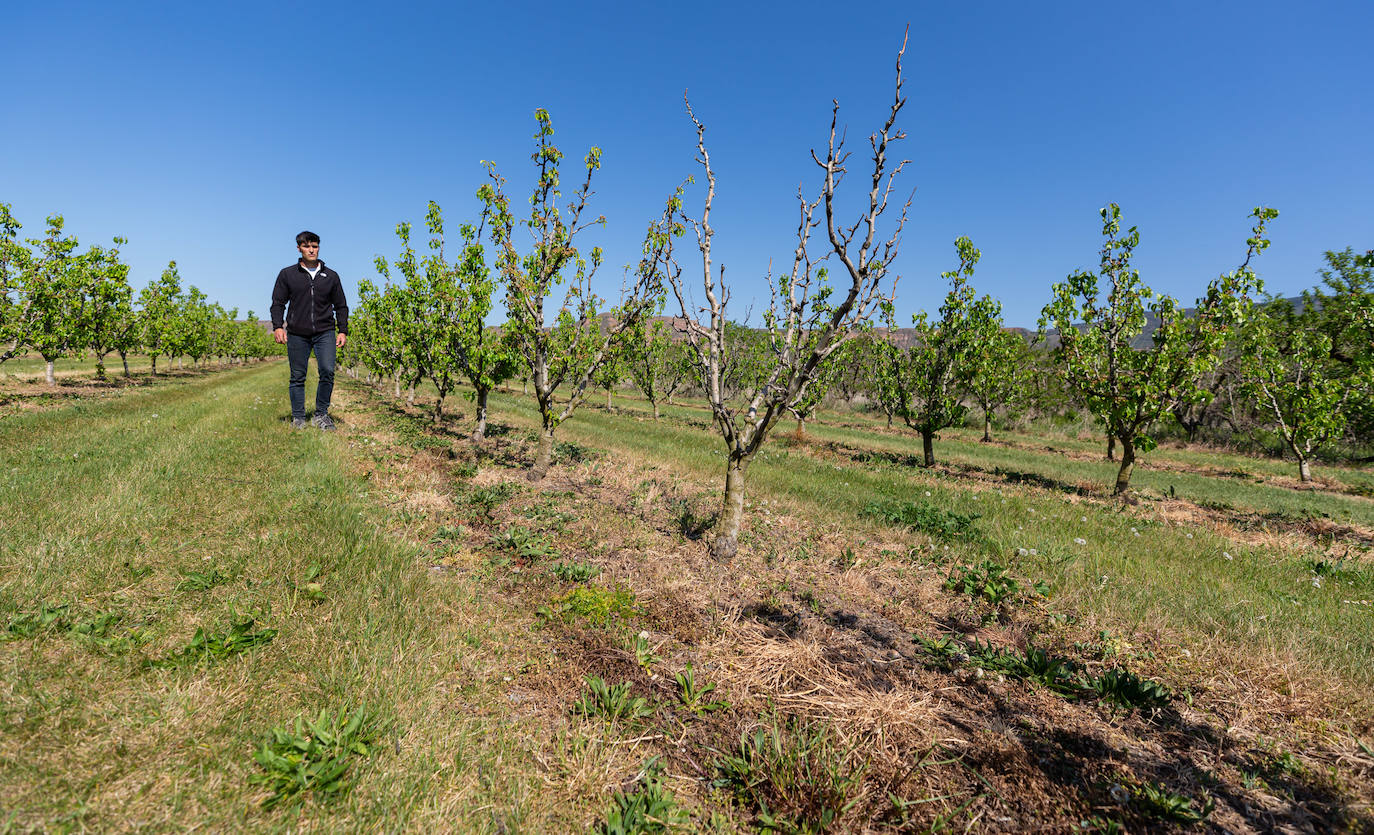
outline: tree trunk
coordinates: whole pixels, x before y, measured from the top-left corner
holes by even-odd
[[[151,376],[157,376],[157,371],[156,354],[150,355],[151,367]]]
[[[400,375],[398,374],[393,378],[394,388],[394,397],[398,399],[402,396],[401,388]]]
[[[1116,457],[1115,453],[1117,440],[1115,436],[1109,433],[1107,440],[1107,445],[1106,460],[1111,461],[1115,461]]]
[[[522,380],[522,395],[528,395],[528,378]]]
[[[416,394],[416,383],[412,382],[409,387],[409,390],[407,400],[409,405],[414,405]]]
[[[124,375],[126,379],[131,377],[127,359],[127,353],[123,352],[120,353],[121,360],[123,365]]]
[[[535,464],[527,476],[527,481],[536,482],[542,480],[546,475],[551,465],[554,445],[554,426],[545,425],[540,435]]]
[[[924,462],[924,466],[929,467],[934,466],[935,462],[933,451],[933,440],[934,432],[921,431],[923,448]]]
[[[612,408],[612,391],[610,388],[606,388],[606,408],[609,412]]]
[[[660,418],[660,414],[659,405],[657,401],[652,401],[653,417],[654,420],[658,420]]]
[[[56,384],[54,372],[54,360],[47,360],[46,365],[46,381],[48,386],[55,386]]]
[[[729,561],[736,556],[738,549],[738,536],[742,521],[745,490],[745,473],[748,460],[732,452],[727,463],[726,486],[723,501],[722,513],[716,525],[716,534],[711,545],[710,552],[713,558],[719,561]]]
[[[981,441],[985,443],[989,443],[992,441],[991,432],[991,424],[990,413],[985,410],[984,413],[984,434]]]
[[[471,437],[476,441],[480,441],[484,440],[487,421],[487,409],[489,389],[479,389],[476,393],[476,401],[477,423],[476,427]]]
[[[436,427],[441,425],[443,415],[442,408],[445,395],[444,392],[440,391],[436,400],[433,416],[433,422]]]
[[[890,412],[888,412],[886,417],[888,418],[886,423],[888,429],[892,428],[893,420],[893,414]]]
[[[1300,478],[1302,483],[1308,484],[1313,482],[1310,470],[1310,461],[1306,458],[1299,457],[1299,464]]]
[[[96,379],[103,381],[107,379],[105,365],[103,359],[106,354],[100,354],[96,355],[97,363]]]
[[[1121,465],[1117,477],[1114,492],[1115,497],[1126,494],[1129,490],[1129,484],[1135,460],[1133,441],[1121,439],[1122,454],[1121,459]]]

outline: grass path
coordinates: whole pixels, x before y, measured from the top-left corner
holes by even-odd
[[[285,826],[322,830],[451,829],[547,828],[577,809],[558,809],[529,783],[529,751],[545,734],[504,716],[496,691],[507,668],[539,659],[520,613],[507,612],[471,581],[427,571],[419,546],[386,532],[396,522],[351,466],[345,439],[314,432],[293,432],[284,424],[284,368],[260,365],[93,403],[76,403],[0,422],[0,740],[0,831],[115,829],[228,831]],[[252,756],[271,727],[289,728],[297,715],[364,706],[383,733],[371,757],[349,757],[351,794],[302,816],[260,808],[267,795]],[[185,648],[199,629],[218,637],[252,616],[250,631],[277,630],[270,642],[237,654],[202,653],[197,661],[149,667]],[[199,577],[205,590],[184,586]]]

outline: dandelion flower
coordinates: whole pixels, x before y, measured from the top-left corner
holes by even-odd
[[[1080,522],[1087,522],[1087,520],[1086,516],[1082,516],[1081,518],[1080,516]]]
[[[1018,556],[1027,556],[1030,554],[1026,548],[1018,548]]]
[[[1223,556],[1227,561],[1233,560],[1233,559],[1232,555],[1228,552],[1223,552]]]
[[[929,497],[932,495],[930,491],[924,491],[924,495],[927,497]]]
[[[1032,556],[1037,556],[1038,554],[1037,549],[1033,548],[1031,548],[1028,553]]]
[[[1079,545],[1086,545],[1087,541],[1082,538],[1074,538],[1074,542]]]

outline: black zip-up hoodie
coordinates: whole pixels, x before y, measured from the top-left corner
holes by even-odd
[[[339,334],[348,334],[348,308],[339,275],[319,261],[319,270],[312,281],[301,260],[279,271],[273,291],[270,313],[274,330],[283,327],[290,333],[309,336],[337,329]]]

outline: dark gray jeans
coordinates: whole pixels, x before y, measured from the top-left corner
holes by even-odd
[[[336,356],[336,337],[334,329],[309,336],[287,333],[287,352],[290,371],[289,382],[289,396],[293,419],[305,419],[305,382],[310,354],[314,352],[319,377],[316,395],[315,414],[324,415],[328,413],[333,387]]]

